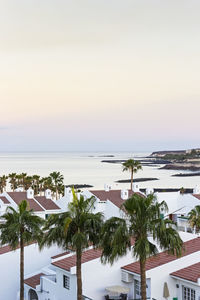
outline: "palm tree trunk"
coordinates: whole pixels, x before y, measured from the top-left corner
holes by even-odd
[[[24,300],[24,245],[22,237],[20,240],[20,300]]]
[[[131,192],[133,188],[133,170],[131,170]]]
[[[82,300],[82,282],[81,267],[81,250],[78,249],[76,252],[77,260],[76,264],[77,272],[77,300]]]
[[[140,264],[141,280],[141,296],[142,298],[140,299],[145,300],[146,300],[146,261],[144,260],[140,260]]]

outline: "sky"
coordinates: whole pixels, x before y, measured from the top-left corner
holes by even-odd
[[[188,149],[200,146],[200,33],[200,0],[77,0],[0,0],[0,139],[0,151],[146,151],[168,149]]]

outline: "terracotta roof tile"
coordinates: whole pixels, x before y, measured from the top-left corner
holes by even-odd
[[[193,194],[193,196],[200,200],[200,194]]]
[[[71,268],[75,266],[76,266],[76,255],[73,255],[68,257],[57,261],[51,264],[62,269],[67,270],[65,271],[70,271]],[[102,251],[98,249],[97,250],[93,249],[90,249],[83,252],[82,257],[82,264],[87,262],[101,257]]]
[[[53,259],[55,259],[66,255],[70,254],[70,251],[66,251],[66,252],[61,253],[57,255],[50,257]]]
[[[195,264],[194,264],[188,267],[181,269],[170,274],[170,275],[190,281],[191,281],[196,283],[200,277],[200,262]]]
[[[8,246],[4,246],[0,247],[0,255],[13,251],[16,251],[14,250],[9,246],[7,245]],[[33,243],[29,243],[28,245],[25,245],[25,247],[30,245],[35,244],[35,242],[31,242]],[[16,250],[19,249],[19,245],[16,249]]]
[[[115,205],[120,208],[122,204],[126,201],[121,198],[121,190],[112,190],[108,191],[100,190],[91,190],[90,192],[95,196],[101,201],[105,201],[109,200],[110,201]],[[137,194],[140,195],[144,197],[144,195],[143,194],[139,192],[135,193],[133,191],[129,190],[128,189],[129,196],[130,198],[133,194]]]
[[[40,277],[46,274],[40,273],[38,274],[37,274],[31,277],[24,280],[24,283],[35,289],[37,285],[41,284],[40,283]]]
[[[178,258],[174,255],[171,255],[166,251],[160,253],[155,256],[148,258],[146,262],[146,271],[160,266],[164,264],[168,263],[177,259]],[[184,249],[182,255],[183,256],[185,256],[191,254],[195,252],[200,251],[200,237],[193,239],[184,243]],[[139,261],[132,263],[122,267],[122,269],[138,274],[140,274],[140,266]]]
[[[33,199],[28,199],[27,197],[27,193],[25,192],[8,192],[8,195],[12,198],[14,202],[18,205],[22,202],[20,201],[26,200],[28,202],[30,209],[33,209],[35,211],[44,211],[44,209]]]
[[[3,202],[5,204],[10,204],[9,200],[4,196],[0,196],[0,198]]]
[[[34,198],[38,201],[43,208],[45,208],[45,210],[60,210],[60,207],[57,207],[59,206],[55,204],[57,203],[55,203],[50,199],[48,199],[44,196],[35,196]]]

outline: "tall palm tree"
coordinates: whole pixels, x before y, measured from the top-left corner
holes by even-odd
[[[33,175],[32,178],[32,186],[34,190],[34,194],[37,195],[39,194],[40,180],[40,176],[38,175]]]
[[[133,174],[138,172],[138,170],[142,169],[142,167],[139,161],[131,159],[129,159],[122,164],[123,168],[123,171],[130,171],[131,173],[131,189],[132,191],[133,183]]]
[[[47,222],[46,227],[43,229],[48,231],[41,244],[41,247],[46,244],[48,247],[52,244],[56,243],[61,246],[65,249],[71,249],[76,252],[77,295],[77,300],[82,300],[82,286],[81,263],[82,253],[84,249],[88,248],[91,243],[92,243],[94,247],[98,247],[100,240],[100,233],[102,226],[102,218],[103,218],[101,213],[93,213],[92,211],[94,207],[95,198],[93,197],[85,199],[83,195],[78,196],[73,189],[73,201],[69,205],[69,209],[67,212],[59,214],[51,215]]]
[[[146,261],[148,257],[155,255],[158,251],[157,247],[148,240],[148,235],[152,234],[154,239],[156,240],[160,248],[178,256],[181,255],[182,241],[178,233],[174,228],[173,222],[167,219],[163,219],[160,217],[161,213],[167,211],[167,206],[165,202],[159,203],[156,200],[154,195],[149,195],[145,197],[135,194],[133,196],[124,202],[121,208],[126,212],[126,218],[123,219],[114,217],[106,221],[103,227],[102,234],[102,246],[103,250],[102,255],[102,262],[104,263],[108,262],[113,263],[117,258],[126,254],[128,249],[130,249],[131,239],[133,238],[135,242],[133,248],[133,256],[138,259],[140,263],[141,283],[141,292],[142,300],[146,300]]]
[[[29,188],[33,186],[33,180],[32,176],[26,176],[23,180],[23,187],[25,191],[29,189]]]
[[[12,173],[8,175],[9,179],[10,179],[9,182],[11,184],[11,188],[13,192],[14,192],[17,187],[17,176],[16,178],[17,174],[16,173]]]
[[[198,233],[200,232],[200,205],[196,206],[195,207],[195,208],[190,211],[188,215],[188,220],[191,227]]]
[[[1,217],[2,223],[0,226],[0,241],[2,245],[8,244],[13,250],[17,249],[20,245],[20,300],[24,300],[24,246],[29,243],[33,241],[40,241],[42,234],[41,227],[44,221],[38,216],[34,215],[33,211],[28,209],[26,200],[23,200],[19,205],[17,210],[11,207],[8,207],[7,212]]]
[[[63,176],[60,172],[52,172],[51,174],[50,172],[50,177],[52,180],[53,185],[55,190],[56,196],[56,200],[58,200],[58,196],[59,186],[61,184],[63,184],[64,177]]]
[[[0,178],[0,180],[2,192],[6,189],[8,176],[4,175],[3,174]]]
[[[44,177],[41,181],[41,187],[45,195],[45,190],[48,189],[52,190],[54,193],[54,188],[52,180],[53,179],[49,176],[50,177]]]

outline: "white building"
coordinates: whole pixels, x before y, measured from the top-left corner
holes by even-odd
[[[45,196],[34,196],[34,192],[31,188],[24,192],[5,192],[0,195],[0,216],[2,216],[5,212],[8,206],[12,206],[16,210],[18,206],[21,201],[25,200],[28,202],[29,208],[33,210],[37,215],[44,219],[48,217],[48,215],[58,213],[62,212],[61,211],[61,210],[57,203],[58,202],[53,201],[51,196],[51,192],[50,190],[46,190],[45,192]]]
[[[104,265],[100,262],[101,251],[90,248],[83,253],[82,262],[83,294],[86,300],[104,300],[107,293],[105,289],[110,286],[117,285],[123,286],[129,288],[129,299],[140,299],[140,271],[139,264],[132,256],[131,251],[125,256],[117,260],[112,266],[108,264]],[[177,298],[183,300],[198,300],[198,298],[183,298],[181,293],[195,284],[190,283],[180,282],[180,278],[175,277],[173,273],[178,270],[195,264],[200,261],[200,239],[191,234],[182,232],[181,237],[184,241],[185,251],[182,257],[178,258],[165,252],[163,252],[147,260],[147,294],[149,299],[164,300],[163,296],[163,286],[166,281],[170,292],[170,299]],[[76,282],[76,258],[74,254],[69,252],[53,257],[50,265],[40,269],[36,272],[29,275],[25,280],[25,288],[26,300],[76,300],[77,287]],[[199,295],[200,289],[200,285],[196,284],[195,295]],[[177,279],[179,284],[181,289],[177,288]]]
[[[0,289],[0,300],[19,300],[19,292],[18,294],[20,283],[19,285],[20,275],[20,252],[19,248],[13,252],[9,246],[0,247],[0,280],[1,284]],[[56,245],[49,248],[44,248],[41,252],[39,249],[37,243],[33,243],[25,247],[24,252],[24,259],[25,275],[35,272],[39,269],[48,265],[51,261],[50,256],[60,253],[61,249],[56,246]]]
[[[95,207],[95,212],[101,212],[103,213],[106,220],[113,216],[118,217],[122,217],[123,213],[120,209],[120,208],[124,201],[128,199],[130,197],[135,193],[139,194],[144,196],[144,194],[139,191],[139,188],[137,184],[133,184],[133,191],[124,189],[122,190],[112,190],[110,186],[106,184],[104,188],[104,190],[85,190],[81,192],[85,197],[89,198],[93,196],[96,198]],[[71,188],[67,187],[66,189],[65,187],[65,192],[64,197],[63,197],[57,201],[58,205],[61,207],[63,211],[67,211],[68,207],[68,205],[72,200],[72,192]]]
[[[187,193],[186,194],[182,194],[179,192],[166,192],[155,193],[158,202],[160,202],[164,200],[167,204],[168,206],[168,211],[165,217],[168,217],[177,223],[179,230],[185,231],[192,232],[192,230],[188,222],[188,214],[195,206],[200,205],[200,190],[196,187],[191,194]]]
[[[193,232],[188,222],[188,214],[195,206],[200,205],[200,188],[195,187],[192,194],[181,194],[180,191],[176,192],[159,192],[155,193],[156,197],[158,202],[166,201],[168,207],[168,211],[165,215],[163,211],[163,217],[168,217],[177,223],[179,230],[184,231]],[[124,189],[120,190],[112,190],[110,186],[106,184],[103,190],[85,190],[81,192],[84,196],[88,198],[92,196],[96,197],[95,208],[95,212],[102,212],[106,220],[113,216],[118,217],[122,217],[124,212],[119,209],[125,200],[126,200],[135,193],[140,195],[145,196],[139,189],[139,186],[136,184],[133,185],[133,191]],[[68,186],[65,190],[65,195],[61,198],[57,202],[64,212],[68,209],[68,205],[72,200],[72,190]],[[146,195],[154,193],[154,191],[151,187],[151,189],[146,189]]]
[[[184,242],[184,249],[181,257],[177,258],[176,256],[170,255],[166,252],[160,252],[157,256],[147,259],[146,266],[147,290],[147,297],[153,300],[165,300],[166,298],[163,297],[164,287],[165,283],[168,287],[169,292],[170,296],[169,295],[168,299],[190,300],[199,300],[200,294],[200,269],[197,268],[200,262],[200,237]],[[122,267],[122,271],[125,278],[125,273],[127,274],[127,278],[132,282],[134,291],[133,298],[136,299],[140,299],[140,269],[139,262],[134,262]],[[182,238],[184,233],[180,233]]]

